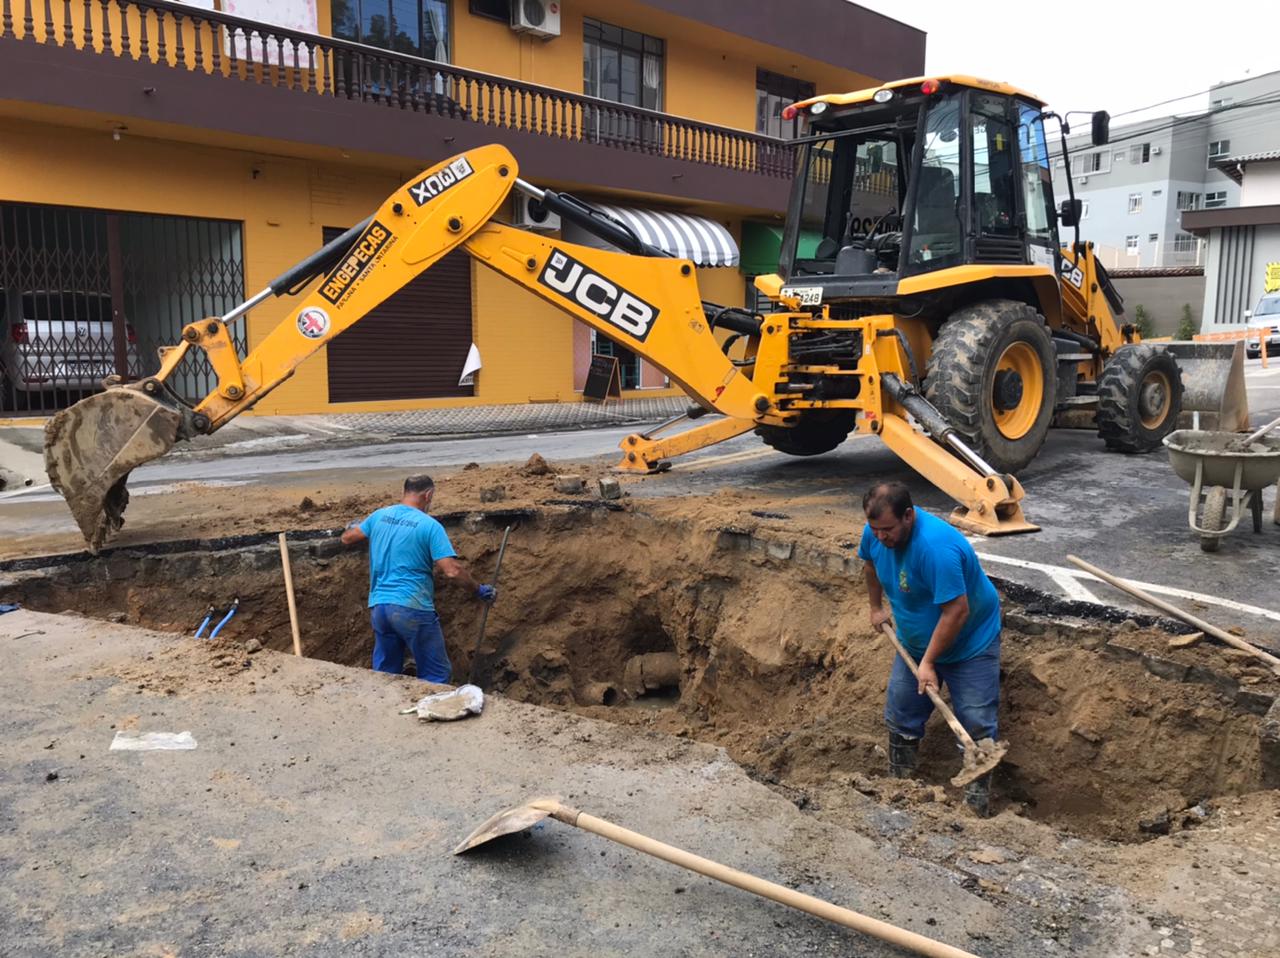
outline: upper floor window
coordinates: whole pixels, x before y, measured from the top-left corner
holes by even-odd
[[[1196,251],[1198,244],[1197,238],[1192,234],[1183,232],[1179,232],[1174,240],[1174,251],[1182,253],[1192,252]]]
[[[1141,193],[1132,193],[1128,195],[1128,212],[1132,214],[1142,212],[1143,196]]]
[[[1229,155],[1230,147],[1230,141],[1226,139],[1217,141],[1211,141],[1208,146],[1208,162],[1211,167],[1215,159],[1223,158]]]
[[[1104,164],[1104,160],[1110,161],[1110,152],[1092,152],[1084,154],[1078,154],[1072,158],[1072,169],[1073,175],[1082,176],[1098,173],[1104,173],[1109,172],[1109,162]]]
[[[1130,150],[1130,163],[1143,164],[1150,162],[1151,152],[1151,143],[1143,143],[1132,146]]]
[[[1202,194],[1195,192],[1178,191],[1176,201],[1177,209],[1181,211],[1198,210],[1202,199]]]
[[[1208,192],[1205,194],[1204,207],[1206,209],[1225,207],[1227,202],[1227,191],[1222,191]]]
[[[496,19],[506,23],[510,23],[511,11],[511,0],[469,0],[469,11],[472,15]]]
[[[795,138],[799,133],[800,117],[785,122],[780,115],[786,105],[813,97],[816,88],[813,83],[786,76],[762,69],[757,69],[756,88],[756,132],[782,138]]]
[[[332,32],[334,37],[437,61],[447,62],[449,58],[449,0],[332,0]]]
[[[1140,253],[1140,236],[1135,234],[1133,235],[1127,235],[1125,247],[1127,255],[1136,255]]]
[[[598,98],[654,110],[663,110],[663,84],[665,40],[584,17],[584,93]]]

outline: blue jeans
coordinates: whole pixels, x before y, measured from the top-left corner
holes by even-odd
[[[371,609],[374,640],[372,667],[375,671],[399,674],[403,673],[405,645],[412,649],[419,679],[439,684],[447,684],[451,676],[451,668],[439,619],[435,611],[415,609],[395,604],[378,604]]]
[[[940,682],[945,685],[950,695],[951,706],[961,724],[976,741],[986,737],[997,738],[998,724],[1000,635],[983,652],[965,661],[935,665]],[[884,716],[890,731],[915,739],[923,737],[926,723],[933,710],[933,705],[928,696],[917,694],[918,682],[900,656],[896,654],[887,689]]]

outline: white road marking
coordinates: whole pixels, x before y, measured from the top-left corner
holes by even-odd
[[[1234,611],[1257,616],[1280,623],[1280,613],[1226,598],[1168,586],[1128,579],[1131,584],[1150,593],[1206,604],[1219,606]],[[1008,565],[1042,572],[1067,591],[1062,579],[1083,580],[1094,582],[1101,582],[1096,576],[1078,569],[981,552],[977,552],[979,558],[985,562]],[[1084,589],[1077,581],[1076,587]],[[1087,601],[1100,601],[1095,598]]]
[[[768,446],[762,449],[752,449],[735,453],[703,458],[682,463],[679,463],[679,471],[684,472],[729,463],[736,463],[769,455],[776,452]]]
[[[1103,604],[1093,593],[1072,576],[1060,573],[1051,573],[1050,576],[1069,598],[1076,601],[1083,601],[1098,604]]]

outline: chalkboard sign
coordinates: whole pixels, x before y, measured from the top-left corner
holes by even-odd
[[[583,397],[585,401],[600,402],[610,399],[621,399],[621,381],[619,364],[617,357],[609,355],[593,354],[592,359],[583,391]]]

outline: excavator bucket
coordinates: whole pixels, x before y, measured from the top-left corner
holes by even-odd
[[[178,410],[130,386],[120,386],[92,396],[56,414],[46,426],[45,461],[50,483],[64,497],[92,552],[96,552],[108,538],[121,527],[129,496],[126,486],[127,476],[138,466],[164,455],[178,439],[184,419]]]
[[[1249,417],[1244,376],[1244,342],[1196,342],[1176,341],[1164,344],[1164,348],[1174,356],[1181,370],[1184,389],[1182,407],[1184,414],[1200,412],[1200,428],[1225,431],[1240,431],[1249,429]]]

